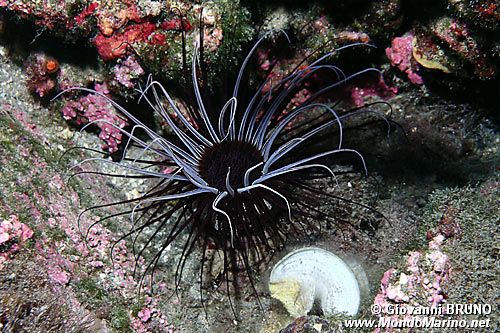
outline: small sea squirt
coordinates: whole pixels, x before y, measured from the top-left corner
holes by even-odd
[[[271,271],[269,286],[272,297],[280,300],[291,315],[297,317],[308,314],[313,308],[315,302],[319,304],[324,315],[344,314],[353,316],[357,314],[360,305],[361,293],[365,281],[359,281],[355,274],[348,264],[333,253],[316,247],[308,247],[293,251],[280,260]]]

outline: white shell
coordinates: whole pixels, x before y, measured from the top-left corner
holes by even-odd
[[[271,271],[269,286],[272,297],[280,300],[292,316],[296,317],[306,315],[311,309],[315,300],[319,301],[324,314],[329,315],[342,313],[353,316],[357,314],[360,304],[360,287],[355,275],[348,265],[336,255],[321,248],[309,247],[293,251],[280,260]]]

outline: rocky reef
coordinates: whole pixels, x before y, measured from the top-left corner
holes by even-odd
[[[498,115],[500,78],[499,5],[493,0],[402,1],[398,0],[303,1],[244,1],[64,0],[58,1],[0,0],[0,305],[0,331],[11,332],[348,332],[342,324],[345,317],[312,311],[305,316],[294,319],[266,288],[272,263],[262,263],[257,284],[258,296],[245,288],[236,291],[217,283],[206,287],[205,308],[200,303],[197,271],[199,258],[187,260],[184,282],[177,291],[174,285],[175,264],[183,252],[181,245],[168,248],[154,277],[142,274],[153,249],[137,256],[135,241],[119,238],[134,225],[115,208],[80,213],[90,206],[134,198],[148,187],[145,181],[137,178],[132,189],[119,179],[110,180],[95,174],[70,177],[71,172],[87,171],[113,174],[115,166],[111,163],[103,170],[91,165],[86,169],[78,163],[89,156],[74,146],[101,147],[111,162],[118,162],[128,139],[120,129],[130,129],[132,123],[109,102],[114,100],[159,131],[168,132],[168,125],[156,118],[148,105],[138,103],[150,74],[166,86],[183,113],[182,99],[192,90],[191,68],[196,43],[201,47],[200,82],[213,96],[229,88],[242,60],[257,38],[271,31],[250,62],[251,74],[244,78],[255,85],[265,77],[272,79],[261,89],[264,95],[293,68],[309,64],[312,51],[321,55],[354,43],[359,46],[332,53],[327,62],[339,65],[338,78],[368,68],[377,68],[381,74],[351,78],[321,101],[347,109],[385,101],[370,108],[394,121],[396,129],[388,135],[362,130],[345,143],[359,146],[367,161],[370,177],[349,179],[339,175],[336,189],[347,199],[372,207],[387,217],[387,221],[368,219],[362,206],[353,206],[346,218],[356,222],[357,230],[338,230],[319,221],[322,232],[307,239],[293,239],[273,261],[302,246],[315,246],[356,259],[366,270],[371,289],[362,301],[358,319],[379,319],[369,312],[371,305],[409,307],[454,303],[495,304],[498,270],[498,172],[499,152]],[[292,98],[287,111],[307,100],[326,79],[315,74],[310,82]],[[211,279],[218,282],[222,264],[216,249],[211,249]],[[228,293],[236,295],[240,317],[235,320],[228,306]],[[333,215],[338,213],[334,204],[326,202],[322,208]],[[250,284],[244,275],[234,277],[242,286]],[[100,217],[116,214],[115,218],[96,224]],[[498,314],[491,314],[491,322],[498,322]],[[324,188],[335,187],[325,180]],[[466,320],[485,317],[466,316]]]

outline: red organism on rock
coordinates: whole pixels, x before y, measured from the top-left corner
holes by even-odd
[[[462,234],[462,230],[456,219],[459,212],[455,207],[449,206],[444,213],[440,221],[439,220],[438,228],[437,232],[442,235],[446,237],[446,239],[456,237],[460,238]]]
[[[52,74],[56,73],[59,69],[59,64],[57,60],[53,58],[47,58],[46,62],[45,63],[45,67],[46,71],[48,74]]]
[[[137,42],[147,42],[156,46],[158,42],[155,39],[149,40],[150,34],[151,36],[156,29],[156,25],[147,21],[146,23],[134,24],[126,27],[122,33],[118,33],[108,37],[101,33],[95,38],[94,43],[101,58],[105,61],[126,57],[130,49],[130,45]]]
[[[79,25],[83,24],[88,17],[92,15],[99,6],[100,5],[96,2],[93,2],[84,9],[81,13],[77,15],[74,19],[77,25]]]
[[[486,1],[481,1],[476,5],[474,9],[478,13],[480,17],[484,18],[489,17],[493,17],[497,19],[500,19],[500,13],[498,9],[499,5],[497,3]]]
[[[407,74],[409,80],[413,83],[419,85],[423,84],[423,81],[420,75],[415,72],[417,68],[413,61],[412,52],[413,34],[408,34],[407,36],[397,37],[392,40],[390,48],[386,48],[385,52],[391,63],[391,65],[396,67],[403,72]]]
[[[386,84],[382,77],[378,80],[366,81],[362,83],[356,83],[348,86],[346,89],[349,93],[351,102],[357,107],[360,107],[366,104],[365,102],[365,98],[371,96],[375,96],[379,97],[383,99],[387,99],[393,97],[397,94],[398,90],[396,87],[391,87]]]
[[[151,43],[155,45],[166,45],[166,37],[164,34],[160,33],[153,33],[151,36]]]
[[[54,93],[57,86],[57,81],[59,69],[59,64],[57,60],[41,53],[37,53],[29,57],[25,63],[27,78],[27,84],[29,91],[41,98],[49,96]]]
[[[170,20],[162,22],[160,25],[161,28],[165,30],[176,31],[185,31],[185,32],[189,31],[193,28],[191,24],[187,19],[183,18],[175,18]]]

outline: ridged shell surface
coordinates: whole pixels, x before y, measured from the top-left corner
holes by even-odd
[[[315,247],[307,247],[289,253],[278,262],[271,271],[269,286],[272,297],[281,301],[291,315],[295,317],[306,315],[312,308],[315,300],[319,301],[324,315],[338,314],[342,313],[353,316],[358,313],[360,302],[360,288],[355,275],[348,265],[334,253]]]

